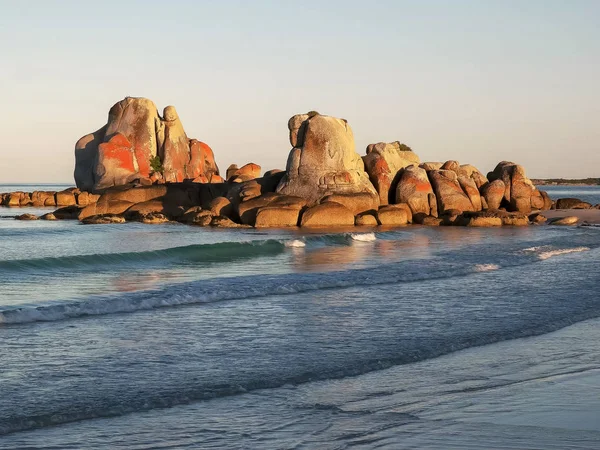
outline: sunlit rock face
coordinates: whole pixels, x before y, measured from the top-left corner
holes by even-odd
[[[100,191],[110,187],[122,185],[141,179],[166,182],[180,182],[186,179],[208,182],[219,175],[212,150],[206,144],[188,138],[175,108],[171,105],[165,108],[161,118],[155,104],[149,99],[128,97],[114,104],[109,112],[107,124],[95,132],[81,138],[75,145],[75,180],[78,187],[86,191]]]
[[[502,204],[508,210],[528,213],[534,210],[543,209],[545,205],[545,200],[542,194],[526,176],[524,167],[515,163],[506,161],[501,161],[493,171],[488,174],[488,179],[492,182],[499,180],[503,182],[505,189]]]
[[[394,202],[395,195],[395,191],[398,181],[398,174],[400,170],[405,168],[414,164],[420,164],[420,158],[407,146],[397,141],[390,143],[384,143],[370,144],[366,150],[366,156],[363,157],[366,171],[375,188],[378,192],[380,197],[380,203],[383,205]]]
[[[347,121],[342,119],[312,113],[293,116],[289,121],[290,142],[293,147],[289,155],[285,175],[277,188],[277,192],[288,195],[293,195],[307,199],[310,204],[316,204],[325,196],[335,194],[367,194],[371,197],[374,209],[379,203],[379,196],[365,171],[362,158],[356,153],[353,132]]]

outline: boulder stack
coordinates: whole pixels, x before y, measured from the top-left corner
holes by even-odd
[[[379,195],[373,186],[365,170],[362,158],[356,153],[353,132],[346,120],[312,113],[293,116],[288,123],[292,148],[287,161],[286,172],[277,188],[278,193],[305,198],[309,205],[316,205],[324,197],[334,194],[366,194],[371,200],[370,209],[376,209],[379,203]]]
[[[212,150],[205,144],[187,137],[176,110],[173,106],[166,106],[161,117],[154,103],[149,99],[128,97],[113,106],[109,112],[107,124],[95,132],[81,138],[75,145],[75,167],[74,176],[77,187],[84,191],[97,192],[115,186],[124,185],[136,180],[145,179],[150,181],[177,182],[190,179],[207,182],[214,182],[213,178],[219,175]]]
[[[489,181],[492,182],[499,180],[504,184],[504,194],[501,204],[509,211],[514,211],[527,213],[544,208],[545,204],[544,196],[525,175],[525,169],[521,166],[512,162],[502,161],[496,167],[493,171],[488,174]]]
[[[381,205],[386,205],[389,203],[394,203],[395,193],[395,188],[398,182],[397,175],[401,169],[416,164],[420,164],[420,159],[409,147],[397,141],[390,143],[384,143],[370,144],[366,150],[366,156],[363,157],[366,171],[370,179],[379,195]]]

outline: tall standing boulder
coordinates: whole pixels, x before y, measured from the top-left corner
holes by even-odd
[[[95,168],[97,163],[98,151],[98,146],[103,142],[107,127],[106,125],[95,132],[82,137],[77,142],[75,146],[75,164],[74,177],[78,188],[84,191],[92,191],[95,186]]]
[[[74,176],[77,185],[81,190],[91,192],[102,191],[110,187],[126,184],[139,179],[144,179],[148,182],[156,181],[179,182],[187,178],[205,182],[213,181],[218,178],[218,169],[214,161],[212,150],[205,144],[195,140],[189,140],[177,113],[173,106],[166,107],[161,118],[154,103],[149,99],[128,97],[114,105],[110,110],[107,124],[96,132],[85,136],[76,143]]]
[[[395,203],[404,203],[408,204],[413,214],[423,213],[429,215],[431,211],[429,196],[433,194],[433,189],[427,175],[426,170],[415,165],[411,165],[401,170],[398,183],[396,189]]]
[[[509,206],[509,211],[517,211],[526,213],[530,213],[532,209],[532,198],[535,202],[537,195],[534,198],[533,194],[537,190],[531,181],[526,177],[524,168],[519,165],[515,165],[512,172],[511,183],[511,190]],[[542,200],[542,207],[543,205],[543,198]]]
[[[505,184],[501,179],[497,179],[493,181],[488,183],[487,183],[481,188],[481,192],[482,196],[485,200],[489,209],[495,210],[499,209],[504,198],[505,192]]]
[[[277,188],[278,193],[305,198],[311,206],[317,204],[320,199],[328,195],[365,193],[371,196],[374,210],[379,205],[379,197],[366,172],[361,158],[355,151],[355,145],[352,130],[345,120],[313,113],[312,114],[293,116],[288,123],[290,131],[290,142],[293,147],[288,158],[286,172]]]
[[[414,164],[420,164],[420,158],[407,146],[397,141],[390,143],[384,143],[370,144],[366,150],[366,154],[363,158],[365,169],[368,174],[370,179],[379,195],[381,204],[385,205],[391,202],[393,203],[395,198],[395,191],[398,180],[398,172],[404,168]]]
[[[162,162],[164,179],[168,182],[182,182],[187,176],[188,165],[190,161],[190,145],[182,124],[174,106],[166,106],[163,112],[163,124],[164,128],[161,131],[162,142],[159,142],[159,155]]]
[[[544,206],[544,199],[542,194],[537,189],[525,173],[525,169],[521,166],[512,162],[503,161],[498,164],[494,170],[487,175],[490,182],[497,180],[501,180],[505,186],[503,201],[503,205],[510,211],[529,213],[533,209],[542,209]]]
[[[148,177],[151,171],[150,160],[157,155],[157,135],[162,134],[163,125],[156,106],[151,100],[143,98],[134,98],[128,97],[114,105],[109,112],[109,116],[104,140],[105,142],[118,133],[126,137],[131,144],[131,150],[135,166],[141,177]]]
[[[482,204],[480,192],[475,181],[471,178],[467,176],[459,175],[458,180],[460,186],[469,199],[475,211],[482,211]]]
[[[449,170],[435,170],[427,172],[436,197],[438,209],[440,213],[451,210],[457,210],[462,212],[467,211],[474,211],[475,208],[468,196],[464,192],[459,182],[456,172]]]
[[[503,202],[508,203],[511,197],[511,177],[513,168],[515,164],[511,162],[506,161],[502,161],[497,165],[493,171],[488,173],[487,177],[490,182],[497,180],[501,180],[503,182],[505,189],[503,198]]]

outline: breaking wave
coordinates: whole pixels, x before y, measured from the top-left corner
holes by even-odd
[[[577,248],[572,248],[558,249],[542,252],[538,255],[539,259],[544,260],[548,259],[552,257],[562,255],[587,251],[591,249],[588,247],[575,247]]]
[[[377,239],[375,233],[371,232],[372,233],[351,233],[351,237],[354,241],[367,242],[371,242],[376,240]]]
[[[257,240],[246,242],[226,242],[210,244],[201,244],[169,248],[160,250],[135,252],[95,254],[16,260],[0,261],[0,271],[25,271],[29,270],[42,271],[47,271],[59,269],[68,269],[112,267],[118,265],[137,265],[145,263],[160,262],[171,260],[182,262],[225,262],[242,258],[273,255],[282,252],[285,248],[284,243],[277,240]]]

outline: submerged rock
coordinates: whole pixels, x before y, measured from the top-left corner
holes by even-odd
[[[539,213],[533,213],[535,214],[531,214],[529,217],[530,222],[537,224],[545,223],[547,221],[547,217]]]
[[[107,224],[124,223],[125,219],[123,216],[110,214],[100,215],[92,216],[88,217],[81,221],[84,224]]]
[[[563,226],[574,225],[578,223],[579,219],[578,217],[574,216],[565,216],[567,217],[557,218],[550,220],[549,225],[559,225]]]
[[[556,209],[591,209],[592,205],[589,203],[576,198],[561,198],[556,201]]]
[[[53,213],[56,219],[63,220],[77,220],[79,215],[83,209],[77,206],[66,206],[68,207],[63,207],[56,210]]]
[[[210,225],[213,227],[222,228],[248,228],[251,226],[247,225],[239,224],[234,222],[230,219],[226,217],[222,216],[217,216],[212,218]]]
[[[169,222],[170,220],[168,217],[163,214],[159,213],[150,213],[145,215],[141,218],[141,222],[145,224],[160,224]]]
[[[25,214],[19,215],[14,218],[17,220],[28,221],[37,220],[39,219],[37,215],[27,213]]]

